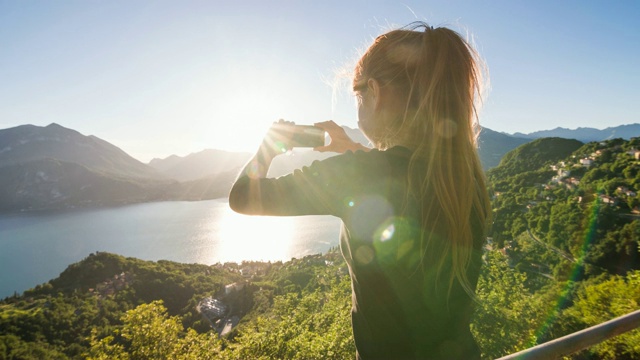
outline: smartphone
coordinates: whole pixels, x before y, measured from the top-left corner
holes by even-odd
[[[310,125],[300,125],[278,124],[275,130],[281,133],[284,138],[290,139],[289,144],[292,147],[317,147],[325,145],[325,132],[323,129]]]

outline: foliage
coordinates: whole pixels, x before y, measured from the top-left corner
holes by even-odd
[[[635,292],[626,287],[635,282],[626,278],[640,270],[640,217],[631,211],[640,203],[640,162],[632,156],[640,144],[640,139],[614,140],[585,144],[571,153],[550,154],[555,150],[549,148],[546,155],[540,145],[527,144],[505,157],[499,167],[488,171],[490,185],[494,192],[492,203],[494,218],[492,232],[492,247],[506,255],[506,263],[498,263],[490,256],[479,283],[478,294],[482,301],[474,325],[485,355],[497,356],[574,332],[638,308],[637,300],[632,300]],[[574,356],[578,358],[593,356],[607,358],[638,358],[635,352],[636,335],[624,335]],[[485,339],[483,333],[490,331],[487,322],[497,323],[498,338]],[[545,308],[544,304],[555,304],[556,308],[531,312],[529,306]],[[608,305],[623,301],[626,306]],[[524,160],[528,156],[534,156],[533,160]],[[532,334],[537,325],[540,331]]]
[[[246,325],[236,339],[236,343],[231,346],[232,358],[243,359],[251,358],[260,359],[343,359],[353,357],[355,350],[352,337],[349,313],[350,309],[350,287],[348,277],[331,280],[328,288],[301,295],[294,293],[285,294],[274,299],[274,305],[270,312],[258,317],[251,323]]]
[[[141,305],[127,312],[122,318],[123,326],[100,340],[94,331],[91,337],[91,347],[88,353],[88,359],[161,359],[209,359],[342,359],[352,357],[355,352],[349,318],[350,305],[349,301],[350,285],[348,277],[344,275],[337,275],[333,266],[317,272],[317,277],[321,279],[322,286],[312,291],[292,292],[277,296],[273,300],[273,307],[243,324],[231,342],[211,333],[199,334],[192,329],[185,330],[177,317],[169,317],[165,307],[158,301]],[[304,267],[305,272],[316,270],[312,267]]]
[[[527,275],[509,267],[508,259],[499,252],[487,252],[486,257],[486,262],[479,280],[477,289],[478,305],[471,327],[473,333],[482,351],[483,357],[491,359],[507,355],[530,347],[536,343],[542,326],[548,313],[552,311],[553,302],[548,300],[557,296],[557,289],[550,289],[546,293],[540,292],[534,296],[525,286]]]
[[[125,312],[143,303],[149,303],[155,300],[162,300],[171,314],[179,316],[181,323],[202,330],[202,318],[195,309],[196,302],[223,289],[224,284],[240,280],[240,275],[214,266],[181,264],[165,261],[151,262],[105,253],[97,253],[76,264],[72,264],[57,278],[48,283],[26,291],[24,295],[7,298],[0,303],[0,336],[4,336],[0,350],[4,351],[6,358],[11,358],[10,354],[25,353],[25,348],[39,353],[33,358],[82,358],[82,353],[88,349],[93,328],[93,335],[101,338],[112,333],[122,325],[122,317]],[[10,336],[15,336],[20,341],[15,341]],[[30,358],[26,355],[15,358]]]
[[[123,325],[114,335],[119,335],[120,341],[114,336],[108,336],[102,339],[97,338],[94,331],[91,337],[91,347],[86,355],[86,359],[93,360],[111,359],[136,360],[173,359],[179,360],[202,359],[216,359],[220,357],[222,343],[216,336],[209,333],[199,334],[193,329],[185,329],[177,316],[170,317],[161,301],[154,301],[148,304],[142,304],[124,314],[122,318]]]
[[[563,323],[572,331],[576,331],[605,322],[612,319],[638,310],[640,306],[640,271],[631,271],[625,277],[619,276],[606,277],[585,285],[579,289],[573,306],[565,310],[563,314]],[[594,346],[583,352],[582,356],[595,357],[602,359],[635,359],[640,358],[640,330],[637,329]]]

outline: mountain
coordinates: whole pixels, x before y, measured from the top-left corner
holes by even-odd
[[[213,175],[233,170],[237,173],[241,167],[248,161],[252,154],[241,152],[231,152],[219,150],[208,149],[199,152],[190,154],[184,157],[172,155],[164,159],[155,158],[149,162],[149,166],[166,176],[181,181],[191,181],[213,176]]]
[[[482,128],[478,139],[479,147],[479,155],[484,169],[487,170],[498,165],[504,154],[521,145],[532,140],[529,139],[517,137],[494,131],[488,128]]]
[[[68,129],[57,124],[51,124],[45,127],[26,125],[0,130],[0,211],[30,210],[82,206],[112,205],[163,199],[166,195],[165,188],[173,182],[166,178],[154,169],[133,158],[117,147],[94,136],[85,136],[74,130]]]
[[[45,127],[30,125],[24,125],[8,129],[0,130],[0,167],[50,158],[61,161],[79,164],[96,171],[117,176],[142,179],[158,179],[163,177],[156,170],[133,158],[117,147],[95,136],[85,136],[74,130],[53,123]]]
[[[91,169],[81,164],[62,161],[50,158],[44,158],[31,161],[4,166],[0,168],[0,211],[32,210],[86,206],[116,205],[165,199],[167,182],[115,176]]]
[[[541,138],[522,145],[504,155],[498,166],[489,170],[488,175],[490,179],[501,179],[514,174],[519,174],[538,169],[550,162],[556,162],[565,158],[584,145],[583,143],[575,139],[553,138]]]
[[[515,266],[518,261],[522,267],[540,270],[557,278],[574,280],[604,273],[623,275],[632,270],[640,269],[640,224],[638,218],[640,203],[640,173],[637,166],[640,143],[640,138],[626,140],[618,138],[583,144],[575,139],[551,138],[542,138],[523,145],[505,155],[499,166],[488,171],[489,186],[494,196],[492,200],[493,222],[490,235],[498,249],[507,247]],[[541,254],[541,249],[533,250],[531,240],[556,254]],[[573,264],[567,268],[566,260]]]
[[[617,138],[621,138],[627,140],[631,138],[640,136],[640,124],[630,124],[613,127],[609,127],[602,130],[588,127],[580,127],[576,129],[569,129],[560,127],[550,130],[538,131],[526,134],[520,133],[513,134],[512,136],[533,139],[547,137],[559,137],[578,140],[583,142],[600,141]]]

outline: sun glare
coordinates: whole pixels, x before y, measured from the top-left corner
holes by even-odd
[[[209,114],[208,135],[211,142],[211,147],[225,150],[253,152],[257,149],[264,135],[271,124],[281,118],[294,121],[299,119],[291,119],[300,103],[299,95],[300,89],[294,86],[295,82],[285,73],[270,73],[244,66],[242,72],[234,71],[221,76],[219,85],[207,92],[208,102],[211,106]]]
[[[283,217],[257,216],[250,216],[238,214],[228,209],[223,216],[220,230],[216,257],[222,262],[240,262],[244,260],[253,261],[284,261],[289,259],[290,250],[294,234],[294,226],[291,218]]]

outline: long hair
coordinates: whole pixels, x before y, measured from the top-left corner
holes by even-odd
[[[480,97],[482,71],[477,53],[458,33],[446,28],[433,28],[420,21],[402,29],[389,32],[378,37],[357,63],[354,75],[356,79],[375,78],[391,94],[395,115],[384,127],[385,138],[379,139],[378,147],[385,148],[394,144],[410,144],[414,151],[409,161],[408,176],[410,195],[417,199],[420,206],[422,233],[421,246],[422,270],[431,269],[436,265],[437,277],[449,272],[449,293],[455,279],[473,297],[474,288],[467,276],[474,249],[478,250],[478,243],[474,243],[474,231],[481,230],[484,236],[491,212],[484,175],[476,149],[479,129],[476,102]]]

